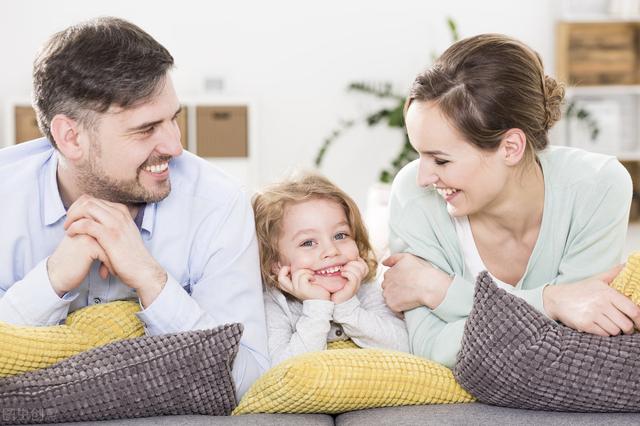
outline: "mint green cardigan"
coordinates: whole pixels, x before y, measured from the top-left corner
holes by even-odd
[[[544,175],[545,198],[540,232],[524,275],[511,292],[544,313],[542,291],[547,284],[571,283],[603,272],[620,262],[625,242],[632,192],[632,183],[628,172],[615,158],[568,147],[550,147],[538,154]],[[460,346],[466,320],[472,307],[475,279],[466,268],[452,219],[447,212],[445,200],[432,188],[419,187],[416,182],[418,164],[417,160],[402,168],[392,186],[390,205],[390,248],[392,253],[403,252],[411,253],[428,261],[454,278],[442,303],[434,310],[422,306],[404,313],[412,352],[450,367],[454,366]]]

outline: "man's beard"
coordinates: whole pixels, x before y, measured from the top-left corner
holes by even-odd
[[[99,146],[95,141],[92,140],[89,161],[78,168],[77,175],[77,183],[82,192],[97,198],[107,200],[107,201],[129,205],[159,202],[168,196],[171,190],[170,179],[166,180],[157,192],[150,191],[142,185],[139,178],[143,168],[150,164],[157,164],[161,162],[168,161],[172,157],[150,157],[136,172],[136,177],[132,179],[117,180],[110,177],[105,173],[98,161],[101,157]]]

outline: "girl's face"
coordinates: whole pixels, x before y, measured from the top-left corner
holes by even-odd
[[[348,281],[341,276],[341,270],[346,263],[358,259],[359,253],[344,210],[341,205],[333,201],[325,199],[313,199],[308,201],[287,205],[285,209],[281,233],[278,243],[278,249],[280,256],[280,266],[291,266],[291,274],[300,269],[309,269],[314,275],[315,285],[319,285],[330,293],[334,293],[342,289]]]
[[[456,129],[451,126],[436,104],[432,102],[413,101],[406,114],[406,124],[410,142],[419,155],[419,168],[417,180],[418,185],[423,186],[433,185],[446,202],[448,211],[453,216],[459,217],[483,211],[495,203],[504,190],[509,178],[509,170],[501,160],[500,149],[494,152],[480,150],[462,137]]]

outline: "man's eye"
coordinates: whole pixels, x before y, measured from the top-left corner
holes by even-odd
[[[434,161],[436,165],[444,165],[450,162],[447,160],[435,159]]]
[[[139,134],[145,136],[149,135],[153,133],[155,129],[155,126],[148,128],[140,131]]]
[[[311,240],[305,240],[299,245],[302,247],[309,247],[313,246],[313,241]]]
[[[345,239],[349,237],[349,234],[345,232],[341,232],[337,234],[336,234],[334,238],[337,240],[341,240]]]

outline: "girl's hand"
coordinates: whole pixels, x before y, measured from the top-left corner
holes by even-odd
[[[385,272],[382,284],[384,298],[390,309],[395,312],[403,312],[421,306],[426,306],[431,309],[435,309],[444,299],[452,280],[450,276],[436,268],[426,261],[409,253],[399,253],[391,256],[383,261],[383,265],[391,267]]]
[[[634,326],[640,329],[640,308],[628,298],[608,285],[621,270],[622,264],[604,273],[594,277],[570,284],[548,285],[543,292],[544,309],[551,318],[575,330],[602,336],[613,336],[622,333],[629,334],[633,332]]]
[[[278,272],[278,280],[280,289],[290,294],[301,301],[308,300],[330,300],[330,293],[321,287],[313,284],[315,280],[313,271],[306,269],[301,269],[294,272],[292,277],[290,274],[291,268],[288,266],[282,266]]]
[[[347,284],[340,290],[331,295],[331,300],[337,304],[342,303],[352,298],[358,291],[362,281],[369,271],[369,267],[363,259],[359,258],[357,260],[351,261],[344,265],[341,271],[342,276],[347,279]]]

